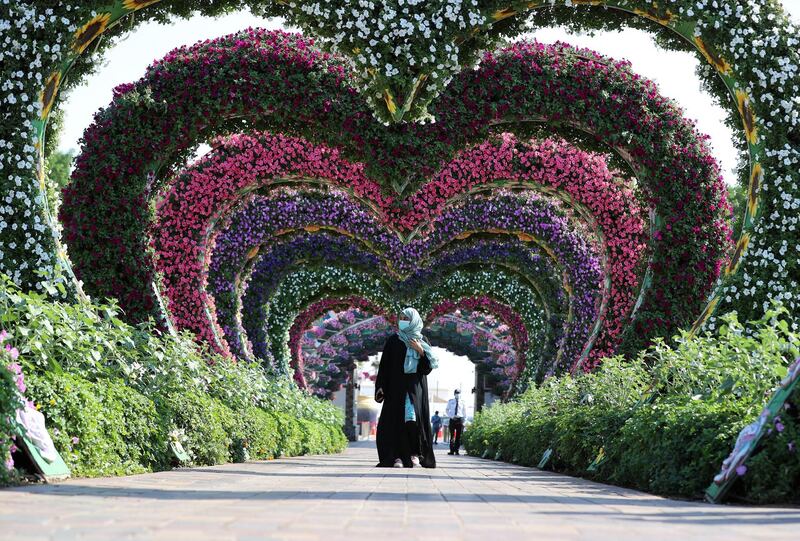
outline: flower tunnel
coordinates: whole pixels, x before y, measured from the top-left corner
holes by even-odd
[[[298,351],[293,352],[293,365],[310,389],[317,396],[328,397],[345,383],[348,371],[354,368],[355,362],[380,352],[387,337],[393,332],[391,323],[383,316],[377,316],[358,307],[339,312],[330,311],[303,331],[298,343]],[[491,390],[499,396],[509,392],[519,368],[514,339],[510,328],[491,315],[467,310],[457,310],[451,313],[433,319],[426,330],[426,335],[433,345],[447,349],[455,354],[467,356],[479,366],[480,371],[489,375]]]
[[[177,50],[152,66],[140,81],[117,88],[114,99],[86,132],[83,146],[60,212],[75,269],[90,294],[115,296],[133,321],[157,314],[179,329],[188,329],[223,355],[259,359],[282,374],[290,371],[289,333],[295,319],[308,305],[331,296],[362,296],[377,304],[385,316],[403,305],[415,305],[425,315],[439,303],[484,295],[514,309],[527,331],[524,380],[536,380],[565,371],[591,370],[606,356],[639,348],[653,338],[690,324],[725,266],[730,249],[728,209],[718,169],[701,136],[651,84],[631,75],[629,67],[564,45],[547,46],[522,42],[486,56],[477,70],[459,75],[431,108],[437,123],[380,125],[353,93],[353,77],[345,63],[295,34],[250,30]],[[565,138],[525,138],[523,125],[529,121],[577,126],[603,142],[624,168],[610,167],[605,153],[583,150]],[[626,92],[566,106],[567,96],[594,92],[601,79],[606,87],[625,86]],[[213,150],[189,166],[178,167],[196,144],[213,137]],[[97,216],[86,211],[99,203],[117,210]]]
[[[340,149],[349,161],[359,162],[381,190],[358,194],[392,206],[397,196],[424,192],[425,179],[437,173],[441,160],[479,142],[500,124],[509,132],[530,121],[585,131],[627,162],[636,177],[651,220],[650,252],[636,315],[624,334],[633,349],[691,319],[696,331],[724,299],[741,300],[746,313],[760,310],[766,294],[794,303],[786,293],[792,267],[775,256],[793,219],[783,215],[793,208],[791,187],[797,156],[792,143],[798,116],[788,92],[797,73],[790,33],[778,5],[757,9],[749,4],[731,9],[725,1],[712,13],[681,1],[661,8],[639,0],[561,3],[515,3],[477,2],[458,15],[461,27],[439,26],[434,40],[448,41],[468,27],[480,31],[448,47],[430,47],[435,61],[420,72],[409,65],[405,49],[388,54],[395,66],[384,74],[364,69],[366,56],[355,53],[348,64],[302,37],[250,30],[245,35],[180,49],[153,67],[143,81],[120,88],[113,107],[101,114],[96,128],[87,132],[87,147],[76,175],[75,189],[66,193],[62,216],[71,258],[89,294],[117,297],[133,319],[158,311],[154,267],[147,253],[147,204],[200,139],[241,131],[245,125],[295,135]],[[617,25],[667,29],[711,66],[701,74],[711,88],[722,89],[734,98],[731,115],[742,119],[750,162],[748,198],[744,232],[729,263],[725,257],[724,207],[714,165],[702,140],[669,101],[659,97],[653,85],[630,71],[627,65],[563,45],[518,44],[484,57],[478,70],[459,72],[459,66],[474,63],[481,49],[490,49],[498,36],[520,35],[526,24],[545,25],[567,21],[576,28],[604,27],[610,19]],[[74,83],[66,75],[73,69],[79,79],[104,35],[122,31],[119,21],[139,11],[137,23],[175,10],[168,1],[124,1],[94,10],[88,19],[82,9],[35,29],[59,45],[44,65],[37,119],[14,133],[12,141],[34,132],[38,142],[21,151],[25,157],[45,153],[44,130],[61,88]],[[21,159],[8,170],[38,169],[38,180],[29,187],[42,193],[29,207],[20,220],[32,226],[2,231],[25,241],[8,243],[3,266],[17,282],[37,283],[36,272],[72,268],[59,244],[58,235],[48,240],[48,229],[54,230],[41,167],[31,167],[37,160]],[[324,20],[301,8],[264,2],[263,13],[283,16],[309,33],[338,40],[342,13],[325,10]],[[751,54],[735,47],[756,27],[776,37],[768,44],[771,54]],[[97,200],[112,209],[126,207],[127,212],[104,214],[109,223],[90,224],[83,207],[92,208]],[[200,119],[193,101],[198,82],[213,95]],[[432,209],[424,205],[409,210],[389,209],[408,225]],[[737,272],[753,237],[759,254],[747,272]],[[686,248],[678,253],[655,250],[654,241],[665,239]],[[21,29],[35,19],[36,7],[25,13],[23,3],[17,6]],[[406,121],[428,115],[438,120],[423,130]],[[353,35],[346,38],[368,51],[378,47]],[[757,95],[769,77],[778,85],[766,95]],[[363,100],[356,89],[360,84],[377,91]],[[192,70],[192,60],[203,56],[206,68]],[[761,275],[768,293],[751,286]],[[119,277],[136,276],[137,291]],[[447,197],[424,200],[436,209]],[[393,121],[387,128],[368,111]],[[121,143],[124,131],[140,135]],[[13,55],[13,62],[24,62],[26,52]],[[709,303],[701,310],[710,287],[714,292]],[[711,254],[691,250],[696,242]],[[236,70],[248,71],[248,77],[235,78]],[[763,182],[767,171],[775,182]],[[102,262],[113,253],[114,264]],[[137,110],[152,122],[142,122]],[[724,266],[724,280],[716,280]],[[637,114],[637,104],[648,104]],[[758,218],[768,216],[758,229]]]
[[[0,163],[0,277],[24,292],[43,291],[52,302],[112,299],[121,312],[106,319],[121,328],[153,331],[141,343],[173,336],[209,359],[202,379],[219,383],[239,369],[262,390],[246,406],[263,409],[289,392],[329,399],[340,388],[352,363],[378,351],[404,305],[420,310],[430,342],[469,357],[490,377],[493,390],[506,398],[565,379],[596,376],[602,367],[640,358],[643,353],[705,334],[730,332],[732,311],[744,322],[743,336],[776,314],[775,301],[791,314],[798,311],[800,199],[800,61],[797,33],[776,0],[672,0],[500,1],[362,2],[351,10],[336,8],[349,2],[123,0],[50,4],[23,0],[3,6],[2,21],[9,34],[2,47],[4,86]],[[184,16],[193,8],[213,16],[239,7],[282,20],[302,33],[251,28],[174,50],[150,66],[139,80],[120,85],[84,133],[69,184],[55,194],[45,167],[59,119],[61,94],[81,81],[113,40],[144,21]],[[734,239],[727,190],[708,140],[676,104],[624,62],[560,42],[548,45],[525,38],[527,30],[554,25],[583,30],[623,27],[645,29],[667,48],[691,52],[703,62],[697,75],[738,128],[739,181],[744,192],[739,238]],[[387,23],[387,4],[428,19],[427,5],[443,11],[418,33]],[[198,158],[191,158],[206,143],[212,150]]]

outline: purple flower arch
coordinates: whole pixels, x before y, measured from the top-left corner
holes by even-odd
[[[390,247],[397,250],[396,268],[414,269],[414,258],[432,253],[466,232],[470,233],[475,227],[502,232],[501,228],[508,226],[508,217],[515,208],[513,234],[543,238],[545,248],[564,266],[574,288],[587,294],[580,298],[572,297],[574,308],[572,314],[587,314],[597,310],[598,297],[593,292],[601,282],[601,271],[597,257],[590,246],[578,234],[568,233],[570,226],[566,217],[557,217],[541,197],[535,194],[499,194],[494,197],[475,199],[466,202],[443,215],[441,231],[437,227],[428,238],[415,240],[407,244],[401,244],[389,235],[377,236],[381,241],[374,244]],[[355,227],[363,229],[355,234],[347,224],[347,216],[365,217],[345,195],[329,191],[324,193],[325,200],[306,199],[312,192],[278,191],[267,197],[259,196],[231,217],[225,229],[217,236],[214,254],[211,261],[212,274],[216,273],[223,278],[215,281],[225,285],[217,293],[232,290],[231,284],[237,284],[246,260],[256,247],[269,243],[275,231],[302,230],[310,225],[314,228],[336,224],[358,238],[376,226],[360,220]],[[572,348],[565,358],[574,359],[584,347],[588,336],[578,339],[566,345]],[[472,222],[458,218],[465,215],[481,217],[478,221]],[[587,318],[576,320],[585,329],[590,322]],[[331,218],[331,209],[337,209],[336,218]],[[496,216],[492,217],[492,208],[498,209]]]
[[[307,254],[312,253],[318,256],[325,253],[324,261],[340,263],[346,260],[349,265],[359,268],[377,268],[379,264],[376,256],[364,252],[349,239],[327,233],[319,232],[313,235],[294,237],[284,243],[277,240],[267,251],[261,250],[249,278],[241,281],[243,290],[241,323],[245,334],[253,343],[252,350],[256,357],[269,360],[265,324],[267,301],[286,272],[291,269],[296,257],[306,263],[311,259]],[[550,258],[542,255],[537,249],[514,237],[506,239],[481,239],[473,242],[463,241],[452,244],[437,257],[436,261],[419,270],[411,277],[400,284],[405,296],[435,278],[437,272],[490,258],[496,263],[504,261],[516,263],[516,270],[523,275],[535,277],[534,285],[543,301],[543,308],[548,312],[554,312],[566,316],[568,309],[568,298],[559,279],[564,273],[555,269]],[[226,310],[219,309],[224,305],[216,296],[216,304],[220,321],[238,321],[238,317],[234,318],[230,307]],[[232,327],[225,327],[226,338],[232,346],[240,340]],[[210,283],[215,283],[217,278],[210,278]],[[577,289],[573,294],[581,295]],[[327,253],[332,253],[333,257],[328,257]]]

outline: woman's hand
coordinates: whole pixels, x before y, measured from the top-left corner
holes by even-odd
[[[410,343],[411,347],[421,356],[424,356],[424,351],[422,347],[418,341],[416,340],[411,340]]]
[[[384,393],[382,388],[380,388],[376,390],[375,397],[375,401],[379,403],[383,402],[384,397]]]

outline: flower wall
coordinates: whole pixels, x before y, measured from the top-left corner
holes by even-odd
[[[613,211],[613,206],[602,208],[591,191],[576,188],[583,173],[572,154],[555,159],[558,149],[515,149],[511,142],[494,149],[469,146],[486,140],[492,125],[509,121],[506,111],[515,110],[521,118],[558,119],[558,123],[580,125],[629,158],[647,205],[653,205],[657,215],[670,217],[653,239],[652,268],[662,293],[648,292],[637,313],[637,328],[626,339],[663,334],[675,325],[691,323],[724,264],[727,247],[725,191],[702,139],[674,105],[657,95],[653,84],[639,79],[625,63],[613,63],[588,51],[523,43],[485,58],[479,70],[460,74],[434,104],[437,123],[382,125],[363,109],[349,87],[345,68],[295,35],[251,31],[178,51],[154,66],[140,82],[121,88],[114,103],[87,132],[87,143],[61,211],[67,227],[73,230],[72,259],[86,261],[85,273],[102,282],[101,289],[120,298],[133,317],[156,303],[152,296],[152,263],[146,261],[147,219],[108,212],[113,224],[85,223],[81,208],[118,200],[113,182],[104,181],[101,192],[93,185],[99,169],[115,159],[128,164],[124,194],[146,199],[168,180],[174,166],[200,138],[231,131],[252,115],[259,114],[259,122],[334,148],[355,165],[340,171],[343,181],[356,196],[373,202],[401,230],[411,229],[443,208],[449,198],[466,189],[510,174],[524,181],[536,181],[537,172],[563,164],[565,174],[538,174],[538,180],[558,188],[596,211]],[[113,237],[116,254],[99,254],[91,235],[108,227],[117,232]],[[462,161],[449,169],[441,162],[464,150],[474,162]],[[617,224],[626,244],[638,225]],[[299,94],[293,78],[304,79],[315,92]],[[243,159],[263,157],[243,141]],[[291,103],[296,116],[289,121],[279,102]],[[630,280],[632,269],[620,270],[614,280]],[[391,193],[405,182],[406,198]],[[624,252],[612,239],[608,249]],[[609,182],[609,173],[600,172],[600,182]],[[322,104],[316,99],[323,94],[333,98]],[[463,165],[471,163],[484,164],[473,170]],[[481,102],[460,99],[467,94]],[[501,154],[495,168],[494,150]],[[624,199],[610,197],[612,206]],[[689,189],[699,197],[686,198]],[[326,126],[342,126],[330,133]],[[226,94],[235,99],[213,99]],[[79,248],[85,242],[90,251]]]
[[[268,198],[260,196],[233,215],[225,229],[217,238],[210,268],[216,270],[216,276],[223,278],[221,286],[211,289],[227,297],[241,281],[238,275],[253,250],[268,243],[274,232],[333,227],[356,239],[373,238],[377,242],[361,241],[377,250],[382,246],[392,250],[381,253],[381,257],[390,261],[385,270],[377,274],[385,281],[392,276],[392,269],[411,269],[429,259],[435,273],[421,269],[393,287],[396,301],[414,305],[414,297],[429,289],[435,289],[437,282],[431,280],[453,268],[486,261],[487,256],[497,256],[496,264],[502,264],[501,251],[463,250],[456,257],[432,258],[440,246],[475,229],[499,231],[510,226],[503,220],[515,220],[511,233],[533,235],[548,248],[558,262],[569,269],[567,275],[577,291],[586,292],[586,297],[575,298],[574,314],[584,313],[584,317],[573,317],[568,323],[579,328],[572,340],[561,345],[566,365],[571,366],[587,340],[589,325],[595,320],[601,269],[597,258],[577,234],[568,232],[569,222],[537,195],[529,193],[524,197],[500,193],[489,199],[474,198],[443,217],[440,226],[438,221],[431,236],[403,244],[389,235],[373,231],[374,223],[360,221],[367,215],[348,202],[344,195],[329,191],[321,193],[280,190]],[[351,260],[337,242],[327,243],[329,237],[309,236],[311,251],[307,249],[295,253],[296,259],[275,259],[267,247],[256,265],[259,272],[249,281],[259,283],[262,304],[275,308],[276,302],[266,295],[276,287],[283,276],[292,269],[294,261],[301,261],[300,268],[308,268],[313,265],[333,262],[374,272],[375,257],[370,258],[356,242]],[[506,259],[517,268],[524,268],[523,275],[536,279],[537,266],[529,266],[524,247],[519,257],[514,251],[506,252]],[[172,304],[187,308],[192,297],[172,297]],[[273,288],[263,289],[263,281],[271,283]],[[464,221],[463,216],[484,217]],[[299,243],[294,240],[286,246],[296,247]],[[553,301],[544,297],[537,304]],[[514,242],[524,246],[515,236]],[[551,358],[540,362],[552,363]],[[176,257],[180,262],[188,258]]]

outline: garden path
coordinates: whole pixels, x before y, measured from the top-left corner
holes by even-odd
[[[629,540],[797,539],[800,523],[800,509],[722,506],[672,500],[539,470],[465,456],[448,457],[443,446],[437,452],[440,467],[434,470],[375,469],[376,455],[373,442],[359,442],[339,455],[289,458],[272,461],[185,469],[119,478],[77,479],[57,484],[21,487],[0,491],[0,540],[68,539],[150,539],[235,540],[258,539],[324,540],[380,538],[453,540],[458,539],[493,540],[529,539],[590,540],[600,539]]]

